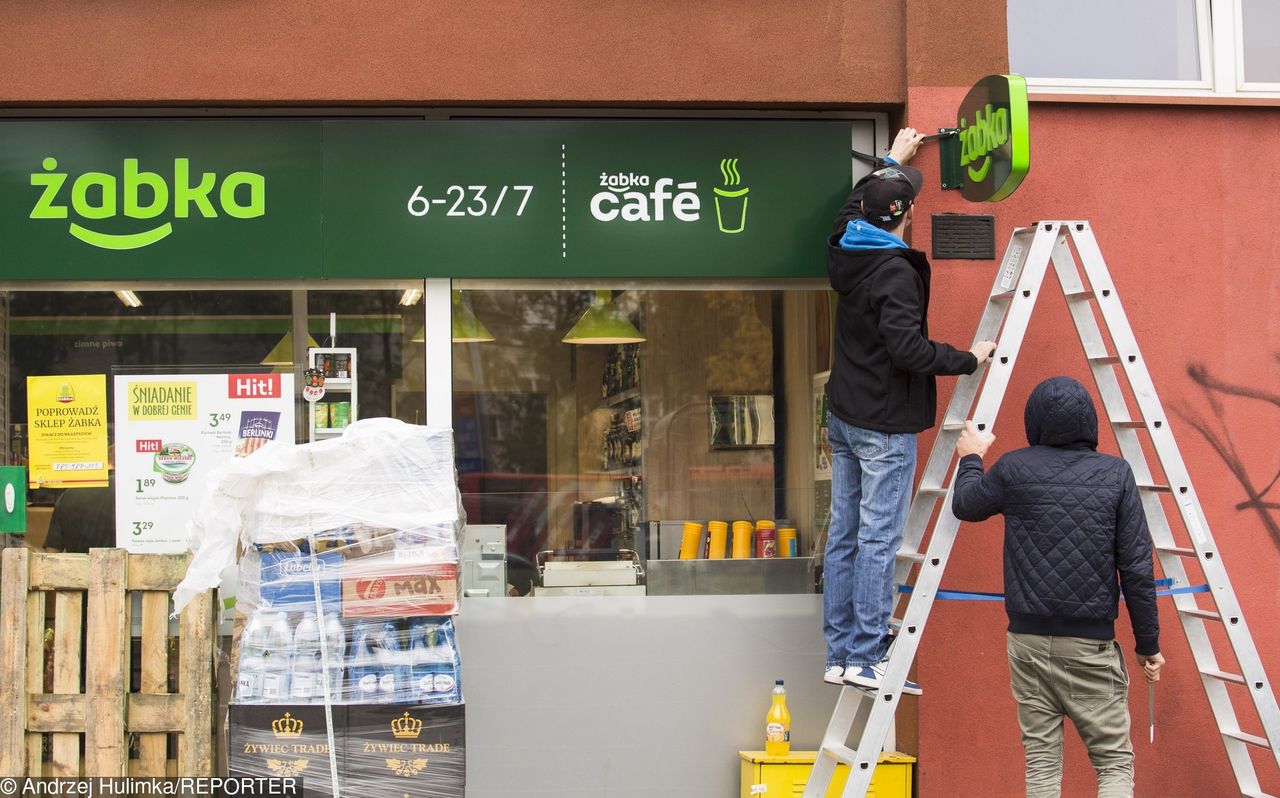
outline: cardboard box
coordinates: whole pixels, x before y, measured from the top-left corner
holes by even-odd
[[[465,705],[429,706],[396,704],[338,705],[331,706],[334,729],[336,763],[342,795],[380,795],[414,798],[465,798]],[[229,770],[231,776],[292,776],[302,778],[306,798],[332,798],[331,771],[323,705],[231,705],[230,710],[230,739]]]
[[[458,609],[457,563],[427,563],[397,562],[383,558],[364,558],[348,561],[343,575],[342,592],[342,617],[386,618],[455,615]]]
[[[347,710],[347,726],[344,738],[344,784],[361,785],[364,795],[408,796],[412,798],[463,798],[465,791],[465,706],[348,705]]]
[[[291,776],[303,779],[304,795],[308,798],[327,798],[333,794],[330,765],[329,748],[323,705],[230,705],[228,767],[230,775],[251,777],[272,776]],[[346,706],[336,705],[331,708],[336,735],[346,727]],[[345,747],[335,739],[338,771],[340,775],[344,772]]]

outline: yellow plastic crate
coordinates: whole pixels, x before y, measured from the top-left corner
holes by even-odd
[[[770,756],[761,751],[740,751],[741,798],[760,796],[767,798],[798,798],[802,795],[816,756],[814,751],[794,751],[783,757]],[[865,798],[911,798],[915,758],[898,752],[882,752]],[[848,766],[841,764],[837,768],[825,798],[840,798],[849,772]]]

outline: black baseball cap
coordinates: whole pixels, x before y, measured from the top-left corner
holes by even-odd
[[[862,198],[862,211],[872,223],[878,226],[892,226],[910,208],[923,185],[923,174],[916,168],[904,165],[889,165],[873,172],[866,184]]]

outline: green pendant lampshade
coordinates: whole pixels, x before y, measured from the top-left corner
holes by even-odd
[[[609,290],[596,291],[592,304],[563,338],[563,342],[573,344],[616,344],[639,343],[647,340],[640,332],[621,312],[613,302]]]
[[[493,335],[462,300],[461,290],[453,290],[451,301],[451,338],[453,343],[471,343],[490,342],[495,340]]]
[[[292,329],[286,333],[267,355],[259,362],[263,365],[276,366],[291,366],[294,362],[293,342]],[[320,346],[309,333],[307,339],[307,346],[312,348]]]
[[[462,300],[461,290],[453,290],[451,300],[451,339],[453,343],[475,343],[490,342],[496,340],[493,335]],[[415,343],[425,343],[425,325],[410,340]]]

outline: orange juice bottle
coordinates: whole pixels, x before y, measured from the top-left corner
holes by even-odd
[[[788,755],[790,751],[790,736],[791,720],[789,712],[786,706],[786,694],[782,679],[776,680],[772,693],[772,702],[766,718],[765,752],[767,756],[779,757]]]

